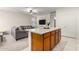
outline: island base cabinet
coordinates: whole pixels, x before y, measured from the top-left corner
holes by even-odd
[[[56,30],[56,34],[55,39],[56,37],[55,43],[57,44],[59,41],[59,32],[60,31]]]
[[[50,44],[51,50],[55,47],[55,37],[53,36],[51,36],[51,42],[50,40],[51,46]]]
[[[43,37],[44,41],[44,51],[49,51],[50,49],[50,35],[51,37],[50,32],[49,32],[44,34],[44,39]]]
[[[41,36],[35,33],[32,33],[32,51],[43,51],[43,40]]]
[[[61,39],[61,29],[59,29],[59,42]]]
[[[58,44],[61,39],[61,29],[57,30],[56,29],[56,33],[55,40],[56,38],[55,43]]]
[[[55,32],[52,32],[51,34],[50,45],[51,51],[55,46]],[[53,33],[53,34],[52,35],[52,33]]]
[[[32,37],[31,35],[32,39],[32,43],[31,45],[32,47],[32,51],[49,51],[53,50],[53,48],[57,45],[61,38],[61,29],[57,29],[59,30],[55,30],[47,33],[42,34],[32,33],[34,32],[31,33]]]
[[[49,51],[50,49],[50,38],[46,38],[45,40],[44,38],[44,51]]]

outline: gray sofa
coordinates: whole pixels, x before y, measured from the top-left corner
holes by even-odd
[[[11,30],[11,35],[17,40],[24,39],[22,38],[27,38],[28,36],[28,31],[25,31],[23,28],[19,29],[19,27],[12,27]]]

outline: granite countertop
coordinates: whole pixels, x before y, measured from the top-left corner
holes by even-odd
[[[42,34],[52,31],[59,29],[61,28],[57,27],[55,28],[43,29],[40,28],[34,29],[29,30],[34,33],[41,34]]]

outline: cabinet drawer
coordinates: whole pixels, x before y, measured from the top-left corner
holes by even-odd
[[[49,37],[50,37],[50,32],[49,32],[45,34],[44,33],[44,38]]]
[[[55,31],[53,31],[52,30],[51,35],[55,35]]]
[[[42,39],[43,37],[44,36],[34,33],[32,33],[32,39],[39,39],[37,38]]]

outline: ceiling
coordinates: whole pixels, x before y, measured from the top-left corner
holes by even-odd
[[[38,10],[37,16],[38,15],[48,14],[54,11],[58,8],[60,7],[0,7],[0,10],[2,10],[14,12],[19,12],[26,13],[28,12],[24,11],[26,8],[30,8]]]

